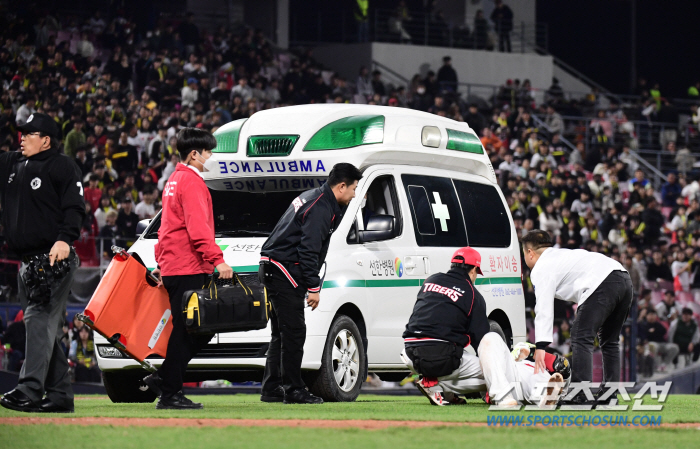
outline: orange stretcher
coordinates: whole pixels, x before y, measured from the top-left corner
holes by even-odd
[[[119,248],[83,313],[78,317],[123,353],[139,362],[141,366],[149,371],[155,370],[152,364],[145,359],[150,355],[156,354],[165,357],[169,338],[172,331],[172,313],[167,292],[163,286],[157,286],[158,282],[141,262]]]

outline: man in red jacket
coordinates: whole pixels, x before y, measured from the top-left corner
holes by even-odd
[[[160,397],[156,409],[202,409],[202,404],[193,402],[182,394],[183,377],[189,361],[210,341],[212,335],[196,336],[187,333],[181,311],[183,294],[189,290],[201,289],[212,272],[217,269],[221,279],[232,279],[233,269],[224,262],[222,251],[215,241],[214,221],[211,195],[200,173],[216,145],[216,140],[210,132],[194,128],[184,128],[177,134],[177,148],[182,161],[168,180],[163,192],[161,222],[155,252],[158,268],[153,272],[157,276],[162,276],[161,280],[169,295],[173,321],[173,328],[168,344],[165,360],[157,372],[144,378],[144,383]]]

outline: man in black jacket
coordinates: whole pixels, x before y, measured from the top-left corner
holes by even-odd
[[[451,64],[451,57],[446,55],[443,59],[443,66],[438,70],[437,77],[437,81],[441,92],[456,92],[458,85],[458,76]],[[483,129],[481,128],[472,128],[475,129]]]
[[[68,364],[60,343],[67,299],[78,263],[78,257],[70,246],[79,236],[85,213],[81,176],[78,166],[67,156],[59,153],[59,131],[55,122],[47,114],[33,113],[21,128],[21,152],[10,152],[0,155],[0,202],[3,207],[2,221],[9,248],[22,259],[18,277],[18,295],[24,311],[27,336],[25,362],[20,373],[18,387],[0,399],[0,405],[13,410],[28,412],[72,412],[74,408]],[[36,270],[37,256],[47,258],[47,264],[41,266],[43,271]]]
[[[496,6],[491,15],[491,19],[499,36],[499,51],[504,52],[511,52],[511,48],[510,33],[513,28],[513,13],[511,9],[500,0],[495,0],[495,4]]]
[[[489,332],[490,328],[486,314],[486,305],[483,296],[473,287],[477,274],[482,274],[480,269],[481,257],[477,251],[469,247],[458,249],[453,256],[450,270],[446,273],[437,273],[427,278],[419,293],[411,316],[404,332],[405,350],[401,357],[406,357],[415,371],[423,376],[417,387],[436,405],[444,405],[443,390],[462,394],[485,390],[485,384],[478,357],[465,350],[470,345],[477,351],[482,338]]]
[[[355,195],[355,189],[363,174],[355,167],[347,162],[334,165],[327,181],[322,187],[304,192],[294,199],[262,247],[259,276],[267,291],[268,298],[272,304],[271,323],[271,342],[268,350],[261,398],[263,402],[306,403],[323,403],[322,399],[308,392],[301,377],[301,365],[306,332],[304,313],[304,297],[313,311],[319,305],[321,285],[319,274],[327,253],[331,236],[340,223],[347,205]]]

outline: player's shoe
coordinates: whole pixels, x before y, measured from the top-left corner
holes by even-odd
[[[448,405],[448,401],[443,397],[443,392],[441,387],[437,383],[437,381],[429,378],[424,378],[415,384],[422,394],[427,397],[432,405],[439,406],[444,406]]]
[[[539,403],[539,407],[556,405],[559,401],[565,384],[563,377],[561,373],[555,372],[557,373],[552,374],[548,382],[546,390]]]

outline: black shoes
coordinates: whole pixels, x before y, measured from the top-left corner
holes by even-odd
[[[607,392],[605,388],[602,388],[596,392],[592,392],[593,399],[588,399],[583,391],[579,391],[573,398],[565,400],[563,398],[559,401],[559,405],[576,406],[610,406],[617,405],[617,395],[613,394],[604,400],[600,398]]]
[[[309,392],[305,389],[296,389],[286,393],[283,400],[284,404],[322,404],[323,400],[320,398],[315,396]]]
[[[576,406],[592,406],[596,405],[596,400],[594,394],[592,400],[587,398],[584,391],[579,391],[573,398],[560,400],[559,405]]]
[[[203,405],[200,403],[195,403],[184,396],[184,395],[181,391],[170,397],[161,397],[156,405],[156,409],[162,410],[166,409],[175,410],[180,410],[203,409]]]
[[[66,407],[60,406],[54,403],[48,398],[43,398],[40,408],[40,411],[44,413],[74,413],[74,406]]]
[[[19,390],[16,389],[7,393],[0,401],[0,405],[9,409],[22,412],[59,413],[74,413],[74,406],[66,407],[57,405],[47,398],[44,398],[40,404],[33,403],[30,398]]]
[[[283,402],[285,398],[285,392],[282,386],[277,386],[275,389],[268,393],[262,392],[260,399],[262,402],[274,403],[272,402]]]
[[[157,373],[154,373],[149,375],[142,379],[142,386],[139,388],[144,391],[148,389],[155,393],[157,397],[161,397],[162,393],[161,384],[162,386],[162,380]]]
[[[594,392],[594,397],[596,401],[596,405],[607,406],[613,406],[618,404],[617,398],[617,394],[615,393],[612,394],[605,399],[601,399],[607,392],[607,388],[601,387],[595,394]]]
[[[32,401],[27,395],[16,389],[14,389],[4,395],[0,402],[1,406],[11,410],[23,412],[42,412],[40,405]]]

